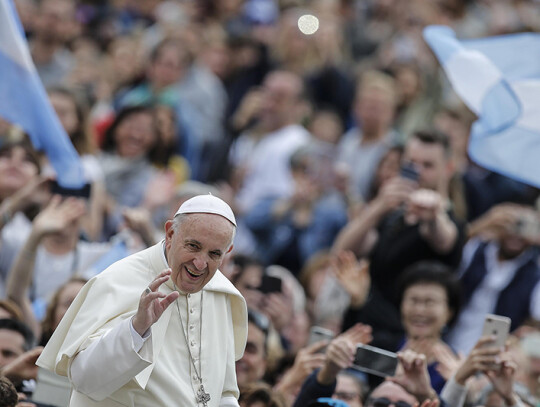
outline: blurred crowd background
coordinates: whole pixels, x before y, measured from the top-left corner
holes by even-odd
[[[351,337],[391,351],[408,348],[427,356],[432,386],[438,393],[455,374],[469,389],[465,403],[490,407],[510,405],[492,377],[486,364],[470,368],[486,313],[510,316],[512,336],[497,360],[514,360],[510,382],[524,404],[535,405],[540,394],[540,291],[538,190],[476,165],[467,156],[469,130],[476,118],[455,95],[434,56],[421,36],[425,25],[450,25],[461,39],[540,31],[540,1],[528,0],[15,0],[36,68],[62,124],[80,156],[91,191],[87,199],[54,195],[55,172],[45,156],[35,151],[20,128],[0,118],[0,313],[6,320],[23,322],[24,342],[1,332],[15,329],[5,320],[0,321],[0,368],[44,345],[83,283],[121,257],[159,242],[163,237],[163,225],[183,201],[197,194],[211,192],[229,202],[239,220],[234,250],[221,269],[245,296],[251,311],[248,347],[236,370],[246,406],[292,406],[305,380],[332,361],[318,350],[323,346],[308,344],[311,326],[329,329],[340,340]],[[356,407],[377,382],[353,369],[338,381],[337,397]],[[20,392],[33,395],[35,373],[13,378]]]

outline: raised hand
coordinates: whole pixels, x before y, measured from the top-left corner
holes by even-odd
[[[82,216],[87,211],[83,200],[71,197],[67,198],[63,200],[61,196],[56,195],[52,197],[49,203],[35,218],[33,224],[33,231],[34,231],[41,236],[59,232],[65,229]]]
[[[324,364],[316,376],[319,383],[326,385],[333,383],[337,375],[341,370],[349,367],[353,364],[357,345],[359,343],[369,343],[372,339],[370,326],[358,323],[331,341],[326,350],[326,359]]]
[[[375,199],[384,209],[384,211],[390,211],[396,208],[401,204],[407,201],[412,193],[416,190],[417,184],[413,181],[400,177],[394,177],[383,184],[383,185],[379,193]]]
[[[358,343],[367,344],[372,341],[372,330],[371,326],[360,323],[357,323],[351,327],[344,332],[339,336],[344,337],[356,346]]]
[[[427,363],[425,355],[420,355],[411,350],[406,350],[403,352],[399,352],[398,355],[399,364],[395,376],[386,379],[400,385],[408,392],[412,394],[421,402],[428,400],[437,400],[437,395],[431,386],[430,379],[427,369]]]
[[[261,309],[271,320],[273,326],[279,333],[291,322],[294,315],[292,311],[293,304],[289,297],[284,293],[269,293],[264,296],[262,303]]]
[[[355,255],[350,251],[341,251],[333,259],[332,264],[332,268],[338,281],[351,297],[351,306],[357,308],[363,306],[367,300],[371,284],[371,278],[369,272],[369,265],[367,261],[363,259],[358,261]]]
[[[418,222],[423,223],[435,221],[435,218],[439,212],[444,211],[444,201],[440,194],[435,191],[424,189],[420,189],[415,191],[411,194],[407,203],[407,213],[406,218],[410,219],[410,223],[416,223]]]
[[[433,358],[438,362],[436,368],[437,372],[446,380],[448,380],[455,374],[465,361],[466,357],[460,353],[456,355],[449,346],[442,342],[437,342],[432,348]]]
[[[501,349],[494,346],[490,346],[493,342],[495,338],[492,336],[485,336],[480,338],[480,339],[455,373],[455,379],[458,384],[464,385],[468,378],[469,378],[478,372],[486,372],[491,369],[500,362]]]
[[[39,207],[43,206],[47,202],[48,202],[51,196],[49,184],[50,178],[44,177],[39,175],[32,178],[27,184],[12,195],[9,199],[11,213],[18,211],[22,211],[32,205],[38,205]]]
[[[22,354],[2,368],[1,373],[12,380],[22,380],[37,379],[38,366],[35,364],[43,349],[43,347],[36,347]]]
[[[157,322],[163,313],[179,296],[179,292],[175,291],[167,295],[157,289],[170,278],[171,270],[167,269],[158,275],[149,285],[141,295],[137,312],[133,318],[132,322],[134,330],[142,337],[148,329],[156,322]]]
[[[516,405],[516,401],[513,389],[514,379],[517,366],[516,363],[511,360],[508,354],[503,354],[501,360],[500,369],[491,370],[487,371],[486,374],[491,382],[495,391],[502,397],[506,405],[511,406]]]

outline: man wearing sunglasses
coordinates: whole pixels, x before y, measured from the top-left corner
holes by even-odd
[[[378,386],[371,394],[366,403],[366,407],[413,407],[418,401],[415,396],[409,393],[399,385],[393,382],[387,381]]]

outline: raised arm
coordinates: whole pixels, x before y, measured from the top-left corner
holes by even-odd
[[[368,255],[377,242],[378,238],[376,227],[386,214],[393,210],[406,201],[414,189],[414,183],[399,177],[396,177],[385,183],[380,192],[360,213],[357,217],[351,220],[342,230],[337,237],[332,248],[333,251],[338,252],[344,250],[351,250],[359,257]]]
[[[35,262],[38,248],[45,237],[52,234],[60,231],[67,227],[70,223],[84,214],[85,210],[84,203],[76,198],[69,198],[63,201],[61,197],[55,195],[44,210],[37,215],[32,224],[32,230],[29,237],[16,258],[8,276],[6,293],[6,297],[18,304],[21,308],[23,312],[25,320],[29,325],[38,337],[40,333],[40,326],[33,313],[28,293],[28,290],[32,283],[34,275]]]

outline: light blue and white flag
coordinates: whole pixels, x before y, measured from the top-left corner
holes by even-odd
[[[85,182],[81,163],[78,155],[51,105],[31,58],[26,39],[12,0],[0,0],[0,116],[6,120],[23,128],[29,135],[35,148],[44,151],[56,172],[58,181],[61,186],[74,189],[82,187]]]
[[[448,26],[429,26],[424,29],[424,38],[433,50],[446,73],[455,91],[472,111],[477,114],[478,119],[472,126],[468,149],[471,159],[486,168],[531,185],[540,187],[540,34],[525,33],[491,37],[482,39],[460,41]]]

